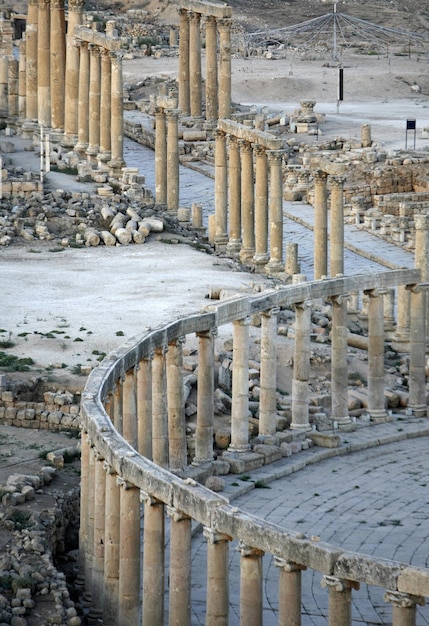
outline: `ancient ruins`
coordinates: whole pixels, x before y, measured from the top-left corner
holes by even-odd
[[[0,246],[43,238],[64,247],[141,244],[152,234],[166,230],[263,277],[257,289],[243,293],[212,293],[205,309],[149,329],[108,356],[89,374],[80,403],[71,393],[46,392],[41,402],[28,401],[29,389],[8,386],[0,374],[0,424],[47,430],[81,429],[81,468],[79,518],[79,573],[74,588],[81,593],[79,616],[62,577],[46,557],[48,582],[19,590],[9,604],[5,594],[0,601],[5,623],[23,626],[36,592],[53,593],[56,612],[49,623],[164,626],[193,624],[192,539],[197,532],[207,540],[204,593],[198,599],[207,626],[230,624],[230,596],[238,590],[229,573],[230,552],[237,547],[240,561],[239,623],[243,626],[259,626],[263,623],[264,561],[272,558],[278,571],[278,625],[296,626],[302,623],[302,573],[309,569],[319,577],[329,599],[326,619],[330,626],[352,626],[352,603],[361,585],[380,589],[391,608],[392,626],[417,626],[417,609],[429,596],[429,569],[355,552],[264,521],[234,507],[225,491],[225,476],[243,476],[302,452],[302,467],[314,459],[321,460],[357,451],[359,444],[341,442],[341,435],[400,419],[427,418],[427,332],[429,272],[429,184],[427,151],[390,155],[372,141],[370,125],[363,124],[358,142],[323,138],[314,100],[305,100],[290,118],[234,105],[231,95],[232,9],[226,4],[189,0],[178,1],[178,30],[171,29],[168,47],[178,54],[178,77],[161,82],[149,98],[134,98],[123,80],[123,59],[134,38],[119,33],[121,20],[140,20],[138,12],[102,22],[83,10],[82,0],[70,0],[67,13],[62,0],[30,0],[17,60],[13,51],[13,19],[0,19],[0,116],[3,123]],[[388,270],[358,275],[345,275],[345,226],[350,222],[414,254],[414,268],[391,263]],[[286,234],[284,201],[309,202],[313,213],[313,280],[300,271],[300,247]],[[180,165],[195,166],[196,161],[214,178],[214,210],[208,215],[197,197],[191,207],[181,204]],[[17,507],[35,498],[38,487],[53,481],[56,472],[48,466],[39,477],[13,476],[2,488],[2,506]],[[137,169],[125,165],[124,135],[154,149],[155,187],[153,196]],[[59,551],[67,530],[52,513],[48,526],[52,535],[43,547],[34,534],[19,534],[18,555]],[[46,175],[51,165],[97,184],[97,194],[45,190]],[[29,139],[42,160],[39,174],[8,165],[6,153],[13,150],[13,137]],[[73,517],[76,493],[60,503],[64,515]],[[59,469],[72,448],[46,458]],[[145,113],[145,123],[127,120],[124,109]],[[301,135],[317,136],[318,144],[298,143]],[[387,371],[400,380],[396,389],[387,384]],[[317,377],[321,362],[330,372],[322,381]],[[7,529],[19,531],[7,517]],[[357,384],[354,367],[361,360]]]

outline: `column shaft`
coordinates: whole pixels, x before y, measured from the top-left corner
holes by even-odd
[[[426,389],[426,376],[425,372],[426,364],[426,313],[427,307],[426,302],[427,296],[427,292],[417,286],[411,291],[410,346],[409,394],[408,408],[412,410],[413,415],[420,416],[427,416]]]
[[[263,552],[259,550],[245,546],[241,546],[240,571],[240,623],[247,626],[261,626],[263,614],[263,602],[262,585],[263,581],[262,574],[262,560]]]
[[[87,539],[86,550],[87,558],[85,564],[85,578],[88,583],[92,584],[92,575],[94,555],[94,531],[95,489],[95,453],[94,448],[91,448],[89,454],[88,492],[87,505]]]
[[[233,368],[232,391],[231,424],[231,444],[228,450],[241,452],[249,450],[248,402],[249,358],[249,317],[241,320],[237,320],[233,322]]]
[[[178,121],[179,111],[175,109],[166,111],[167,117],[167,205],[168,211],[176,213],[179,207],[179,154],[178,131]]]
[[[291,429],[310,430],[309,417],[309,387],[310,365],[310,344],[311,322],[311,306],[309,302],[305,302],[295,305],[295,333],[292,394],[292,418]]]
[[[371,419],[384,421],[387,415],[385,407],[384,386],[384,323],[383,292],[380,290],[374,290],[369,292],[368,333],[368,408]]]
[[[349,586],[345,586],[342,590],[338,590],[334,587],[329,587],[329,598],[328,607],[329,615],[328,626],[351,626],[351,589]]]
[[[254,148],[255,160],[255,253],[253,260],[256,265],[265,265],[269,260],[268,251],[268,162],[266,150],[257,144]]]
[[[219,118],[223,118],[230,119],[231,115],[231,28],[232,20],[227,18],[217,20],[219,35],[219,103],[218,108],[219,114]]]
[[[80,54],[79,84],[78,111],[78,142],[75,147],[76,151],[83,155],[85,154],[88,147],[89,137],[89,79],[90,69],[88,44],[85,42],[80,42],[79,46]]]
[[[282,167],[282,151],[269,151],[270,175],[270,206],[269,210],[270,232],[270,260],[266,267],[267,273],[276,273],[284,271],[283,256],[283,190]]]
[[[287,562],[279,558],[275,558],[275,564],[279,569],[279,622],[278,626],[301,626],[302,621],[301,619],[302,571],[303,567]]]
[[[155,135],[155,194],[156,204],[166,205],[167,201],[167,132],[165,110],[160,107],[156,107],[155,116],[156,120]]]
[[[50,0],[39,0],[38,11],[38,28],[37,51],[37,72],[38,86],[37,91],[38,99],[38,120],[41,126],[50,128],[51,122],[51,100],[50,77]]]
[[[238,141],[234,136],[229,136],[229,156],[228,173],[227,177],[228,181],[229,199],[228,198],[229,208],[229,241],[227,245],[228,251],[233,254],[240,251],[242,242],[241,237],[241,173],[240,150]]]
[[[204,535],[207,539],[207,593],[206,616],[206,626],[228,626],[229,604],[229,581],[228,568],[229,540],[232,538],[220,534],[208,528],[204,528]]]
[[[201,43],[200,22],[201,14],[194,12],[190,14],[190,76],[192,79],[190,82],[190,110],[191,116],[201,116],[202,108],[202,84],[201,61]]]
[[[38,83],[37,72],[38,50],[38,4],[37,0],[29,0],[27,11],[26,38],[26,116],[29,121],[37,120],[38,116]]]
[[[87,568],[86,563],[88,556],[87,552],[88,534],[88,507],[89,485],[89,470],[90,444],[87,433],[82,430],[81,437],[81,466],[80,489],[80,516],[79,539],[80,557],[85,566],[85,573]]]
[[[185,116],[190,114],[190,73],[189,69],[190,59],[190,38],[189,15],[187,9],[180,8],[179,11],[179,21],[180,19],[179,33],[179,108]]]
[[[191,540],[192,536],[191,519],[183,515],[178,511],[169,509],[170,519],[170,564],[169,587],[169,626],[180,626],[191,623]]]
[[[10,59],[8,62],[8,114],[10,118],[16,118],[18,115],[18,103],[19,81],[19,67],[18,60],[14,59]]]
[[[120,534],[119,557],[119,624],[137,625],[138,621],[140,598],[140,492],[138,488],[128,484],[123,484],[120,489]]]
[[[122,402],[123,412],[123,426],[122,435],[124,438],[132,447],[137,448],[137,417],[136,394],[136,382],[134,372],[132,369],[126,372],[122,388],[122,392],[123,398]]]
[[[106,164],[111,158],[111,56],[109,50],[101,49],[101,76],[100,99],[100,143],[99,148],[100,152],[97,158],[102,164]]]
[[[89,143],[87,151],[88,160],[92,163],[94,163],[99,150],[100,134],[100,82],[101,74],[100,51],[99,47],[93,44],[89,44],[90,58],[89,94]]]
[[[103,464],[103,459],[96,457],[95,462],[95,477],[94,500],[94,556],[93,563],[91,591],[95,605],[100,607],[104,606],[104,570],[105,548],[105,504],[106,482],[106,473]]]
[[[66,146],[72,146],[77,142],[78,126],[79,86],[79,49],[76,45],[74,34],[76,26],[82,25],[83,7],[83,0],[69,0],[68,7],[68,24],[66,42],[66,60],[65,83],[65,99],[64,122],[64,142]]]
[[[197,404],[197,422],[195,446],[195,455],[194,464],[199,464],[212,461],[213,457],[214,410],[214,343],[212,331],[205,331],[197,334],[199,342],[198,359]]]
[[[152,461],[152,383],[151,360],[148,358],[140,361],[137,373],[137,405],[138,427],[138,452]]]
[[[66,58],[65,55],[65,27],[64,0],[51,0],[51,11],[50,16],[51,20],[50,37],[50,72],[51,108],[51,127],[54,129],[64,129],[65,81]]]
[[[143,563],[143,615],[142,624],[145,626],[164,626],[164,521],[164,505],[147,497],[144,506],[144,540]]]
[[[227,188],[228,184],[227,169],[227,159],[226,136],[222,131],[216,131],[215,136],[215,245],[216,251],[220,251],[224,250],[228,241],[227,224]]]
[[[123,153],[124,134],[123,129],[123,83],[122,58],[119,53],[112,53],[111,56],[111,161],[109,162],[110,172],[112,176],[119,177],[125,164]]]
[[[244,263],[249,261],[253,258],[255,251],[255,242],[254,189],[253,158],[252,144],[242,141],[240,145],[241,165],[241,207],[242,229],[243,244],[240,253],[240,260]]]
[[[24,121],[26,117],[26,40],[22,39],[19,43],[19,68],[18,72],[19,74],[18,97],[18,114],[21,121]]]
[[[259,412],[259,435],[270,435],[275,434],[276,430],[277,413],[276,409],[277,353],[276,347],[277,343],[277,309],[273,309],[262,313],[261,318],[261,349],[260,372],[260,389]]]
[[[213,16],[208,16],[206,20],[206,119],[212,121],[218,120],[218,82],[217,59],[217,37],[216,18]]]
[[[186,428],[185,417],[184,387],[183,382],[183,356],[182,345],[185,338],[180,338],[170,343],[169,344],[166,360],[167,376],[168,416],[169,465],[171,470],[186,469],[187,461]]]
[[[153,461],[162,467],[168,468],[168,419],[166,399],[166,375],[165,348],[156,348],[152,364],[152,399],[153,403],[152,410],[152,445]]]
[[[9,61],[7,57],[0,57],[0,115],[3,117],[7,117],[9,113],[9,99],[8,95],[9,91],[8,84],[9,83],[8,70]]]
[[[104,576],[105,594],[104,599],[103,622],[108,626],[114,626],[118,623],[119,591],[119,553],[120,531],[120,488],[117,483],[117,475],[110,470],[110,468],[106,467],[105,508],[104,568]]]
[[[344,179],[341,177],[331,177],[331,208],[330,231],[330,273],[331,277],[335,277],[339,274],[344,274],[344,217],[343,194],[343,185]]]
[[[327,239],[328,223],[326,175],[324,172],[318,171],[314,178],[314,277],[316,280],[328,275]]]
[[[331,418],[340,425],[347,424],[351,422],[348,412],[348,377],[347,354],[347,338],[348,334],[347,319],[347,296],[338,296],[332,298],[332,322],[331,343],[332,347],[331,354]]]

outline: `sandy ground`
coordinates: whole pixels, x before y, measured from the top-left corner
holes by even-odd
[[[206,296],[211,286],[240,289],[255,281],[255,275],[230,271],[230,264],[182,245],[169,245],[152,240],[143,246],[107,248],[67,249],[60,253],[53,252],[50,243],[14,246],[0,250],[0,339],[10,337],[15,344],[9,351],[21,357],[31,356],[41,372],[62,380],[76,364],[95,366],[100,353],[107,353],[128,338],[173,317],[196,311],[207,304]],[[317,102],[315,111],[327,113],[327,123],[321,126],[322,137],[333,136],[358,137],[361,123],[369,121],[372,125],[374,140],[387,148],[404,148],[405,119],[417,119],[417,149],[428,150],[429,140],[422,137],[422,129],[429,125],[429,100],[424,82],[427,64],[416,58],[393,57],[388,65],[386,58],[356,58],[346,73],[345,100],[337,111],[336,94],[337,68],[323,67],[323,59],[315,60],[290,59],[274,60],[233,58],[233,99],[237,102],[258,105],[266,104],[272,111],[293,111],[301,99],[314,98]],[[177,58],[144,58],[125,63],[125,82],[131,83],[153,74],[174,76],[177,72]],[[422,84],[421,93],[411,92],[412,83]],[[298,136],[299,140],[315,141],[314,137]],[[76,189],[76,181],[69,182]]]

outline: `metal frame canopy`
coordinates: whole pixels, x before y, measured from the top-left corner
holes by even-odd
[[[291,44],[298,48],[307,48],[322,43],[332,48],[332,57],[334,61],[339,61],[338,47],[350,47],[359,42],[365,42],[378,47],[391,44],[418,43],[429,43],[429,35],[412,32],[401,29],[384,27],[337,11],[337,4],[335,3],[332,12],[310,20],[286,27],[277,29],[253,32],[246,35],[247,43],[257,46],[269,42],[275,42],[279,44]]]

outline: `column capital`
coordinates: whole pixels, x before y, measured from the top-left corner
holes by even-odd
[[[169,517],[175,522],[179,522],[191,519],[190,517],[178,509],[172,506],[167,505],[166,510],[168,517]]]
[[[164,503],[160,500],[141,490],[140,491],[140,500],[146,504],[150,506],[163,505]]]
[[[186,343],[186,336],[184,335],[177,337],[169,341],[169,346],[177,346],[182,345]]]
[[[107,472],[105,473],[112,475],[117,473],[115,471],[108,461],[104,459],[103,462],[103,469]]]
[[[156,105],[155,108],[155,117],[158,118],[165,118],[165,109],[161,106]]]
[[[51,9],[64,9],[64,0],[50,0],[50,3]]]
[[[253,557],[257,556],[257,557],[265,555],[263,550],[248,545],[243,542],[240,542],[238,547],[237,549],[240,553],[242,557]]]
[[[123,490],[137,489],[139,488],[135,485],[127,481],[123,478],[118,475],[117,474],[116,483],[118,487],[121,487],[125,489]]]
[[[79,12],[83,10],[84,4],[84,0],[69,0],[68,3],[69,13],[70,11],[75,12]]]
[[[268,150],[267,153],[270,163],[275,163],[282,162],[284,153],[284,150]]]
[[[165,112],[166,116],[169,121],[177,121],[179,117],[180,113],[180,110],[178,109],[167,109]]]
[[[311,300],[306,300],[301,302],[296,303],[295,302],[293,306],[297,309],[299,309],[304,310],[312,307],[313,303],[313,301]]]
[[[338,577],[326,575],[322,577],[321,584],[322,587],[327,587],[334,590],[338,592],[343,592],[351,588],[358,590],[360,586],[359,582],[343,579]]]
[[[316,183],[326,183],[328,175],[327,174],[327,173],[320,169],[319,169],[315,171],[313,175],[314,181]]]
[[[189,13],[188,9],[180,7],[178,9],[178,14],[179,14],[181,18],[189,18]]]
[[[383,597],[386,602],[390,602],[397,607],[402,608],[410,608],[416,605],[424,606],[426,602],[424,597],[405,593],[397,591],[391,590],[387,590]]]
[[[228,541],[232,541],[232,537],[224,533],[215,530],[208,527],[203,527],[203,535],[207,540],[210,545],[213,545],[217,543]]]
[[[250,153],[251,155],[253,151],[252,144],[252,143],[246,140],[242,139],[239,140],[240,151],[246,153]]]
[[[341,306],[347,303],[350,299],[350,294],[337,294],[339,295],[334,295],[329,297],[328,299],[330,299],[332,303],[336,305]]]
[[[364,290],[364,294],[365,294],[370,298],[376,298],[384,295],[387,293],[387,289],[383,288],[376,288],[368,290]]]
[[[163,345],[154,348],[154,356],[159,355],[163,356],[164,355],[168,352],[168,345]]]
[[[307,569],[307,567],[303,565],[298,564],[276,556],[274,559],[274,565],[279,568],[280,568],[289,573],[297,571],[303,571]]]
[[[210,339],[214,339],[218,334],[218,332],[217,328],[212,328],[202,331],[196,331],[196,333],[195,333],[198,338],[202,338],[206,337]]]
[[[206,25],[216,26],[217,22],[217,18],[213,15],[208,15],[206,18]]]
[[[215,140],[220,139],[218,140],[223,139],[226,137],[226,133],[223,131],[219,129],[216,129],[213,134],[214,134]]]
[[[232,146],[237,147],[239,147],[239,138],[234,135],[228,135],[227,138],[228,143]]]
[[[41,9],[45,10],[50,8],[51,0],[39,0],[38,4],[38,8]]]
[[[265,147],[258,144],[253,144],[253,151],[256,157],[258,158],[264,157],[267,155],[267,151]]]
[[[101,51],[100,46],[96,44],[92,43],[88,43],[88,48],[91,54],[94,56],[100,55]]]
[[[269,309],[267,309],[261,312],[261,315],[268,317],[273,317],[278,315],[280,311],[280,307],[273,307]]]
[[[336,175],[330,175],[329,178],[332,187],[342,188],[344,181],[345,183],[345,178],[344,176]]]
[[[227,32],[231,30],[232,24],[232,19],[230,18],[218,18],[217,21],[217,26],[219,31],[222,32]]]
[[[193,11],[189,11],[189,13],[188,13],[190,21],[199,22],[200,22],[201,18],[201,14],[197,12]]]
[[[233,324],[236,324],[242,326],[249,326],[251,321],[250,317],[246,317],[244,318],[233,320]]]

